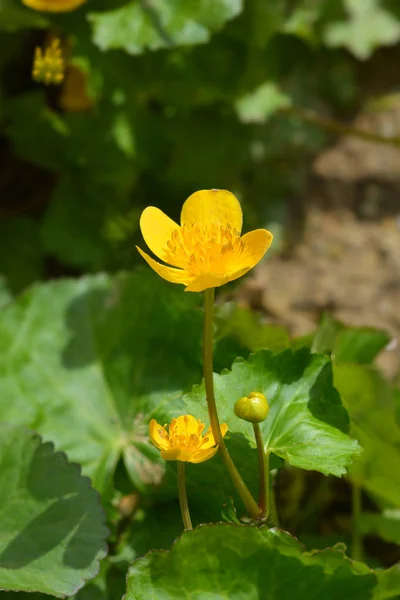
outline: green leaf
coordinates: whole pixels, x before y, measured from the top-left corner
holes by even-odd
[[[9,303],[12,299],[12,295],[10,292],[3,276],[0,276],[0,308],[1,308]]]
[[[0,271],[4,276],[10,289],[15,292],[19,292],[36,280],[41,278],[43,269],[43,253],[39,233],[38,224],[35,220],[27,218],[14,218],[0,222],[0,237],[1,241],[0,264]]]
[[[376,535],[388,542],[391,542],[400,545],[400,509],[385,509],[382,514],[372,513],[363,513],[360,517],[360,527],[362,535]]]
[[[123,194],[110,183],[104,183],[88,178],[86,174],[78,172],[72,176],[66,175],[61,179],[42,221],[42,237],[44,248],[48,253],[57,257],[62,263],[83,269],[94,270],[106,269],[122,259],[118,237],[116,235],[114,245],[110,239],[120,221],[116,218],[118,212],[123,213],[127,203]],[[134,232],[138,227],[138,217],[133,224],[128,215],[127,220],[132,227],[128,233],[132,238]],[[133,261],[133,254],[136,250],[132,242],[129,256],[131,265]],[[109,203],[112,196],[113,202]],[[121,215],[120,220],[124,221]]]
[[[101,50],[122,49],[131,54],[140,54],[147,48],[151,50],[178,45],[192,45],[204,43],[208,41],[212,32],[221,28],[226,22],[239,14],[242,9],[242,0],[199,0],[194,3],[187,3],[182,0],[156,0],[150,3],[142,3],[131,1],[120,7],[111,11],[99,13],[93,13],[88,15],[93,27],[93,41]]]
[[[63,454],[54,452],[52,444],[42,443],[39,437],[23,428],[2,424],[0,448],[0,487],[3,491],[0,500],[0,589],[42,592],[60,597],[73,594],[88,580],[95,576],[99,567],[99,560],[106,555],[105,539],[108,533],[98,495],[91,487],[88,479],[80,475],[78,466],[69,464]]]
[[[269,416],[261,425],[266,451],[274,453],[294,466],[340,476],[345,473],[347,465],[351,462],[353,454],[360,450],[357,442],[346,435],[349,423],[348,416],[332,383],[331,363],[327,357],[311,354],[306,348],[295,352],[288,350],[276,355],[264,350],[250,357],[249,362],[239,359],[233,364],[231,371],[214,376],[216,399],[220,417],[220,421],[228,424],[230,434],[243,436],[251,446],[255,446],[253,430],[251,424],[241,421],[234,415],[233,408],[236,400],[252,391],[264,392],[270,406]],[[183,398],[188,412],[207,421],[207,416],[204,385],[194,387],[194,391]]]
[[[377,371],[370,366],[342,364],[334,367],[334,382],[351,417],[351,433],[360,443],[364,451],[355,461],[348,473],[353,481],[378,497],[399,506],[400,492],[400,472],[398,467],[400,463],[400,428],[396,421],[395,406],[390,386]]]
[[[247,308],[241,307],[232,302],[227,302],[216,307],[215,316],[214,321],[217,329],[216,338],[219,342],[226,337],[237,340],[240,345],[254,352],[264,349],[269,349],[275,352],[282,351],[290,346],[290,339],[288,330],[283,325],[265,323],[260,315]]]
[[[168,284],[147,269],[131,275],[85,277],[79,280],[62,280],[34,287],[0,312],[0,403],[2,419],[33,428],[83,466],[84,473],[91,477],[96,488],[103,490],[107,487],[121,454],[136,486],[142,490],[160,480],[164,466],[157,451],[148,441],[148,423],[155,409],[163,405],[168,416],[183,392],[201,378],[201,335],[202,313],[197,308],[199,297],[195,294],[185,294],[182,288]]]
[[[236,103],[236,111],[240,120],[244,123],[264,123],[276,112],[291,105],[291,99],[287,95],[283,93],[275,83],[271,82],[266,82],[250,93],[239,99]]]
[[[378,46],[392,45],[396,43],[400,40],[400,24],[394,15],[383,8],[382,3],[378,0],[343,0],[349,16],[349,20],[336,22],[327,26],[324,33],[324,39],[326,44],[331,47],[345,47],[357,57],[361,60],[367,59]]]
[[[386,346],[390,342],[391,338],[389,334],[385,331],[368,327],[350,327],[335,319],[329,314],[325,314],[315,334],[312,344],[312,351],[320,353],[330,352],[336,364],[350,362],[362,364],[370,364]]]
[[[399,600],[400,596],[400,563],[397,564],[388,569],[377,572],[378,584],[374,590],[373,600],[385,600],[390,598],[394,600]]]
[[[43,15],[36,11],[24,7],[20,2],[16,3],[15,0],[0,0],[0,30],[11,32],[17,31],[22,29],[45,28],[49,25],[48,20]]]
[[[141,600],[152,597],[162,600],[177,599],[229,598],[233,600],[258,598],[267,600],[291,600],[295,598],[301,600],[336,600],[341,597],[362,600],[368,598],[377,578],[364,564],[354,563],[345,557],[341,550],[334,548],[319,552],[304,552],[301,544],[287,533],[274,529],[219,524],[215,525],[205,525],[182,535],[169,552],[153,552],[133,563],[128,572],[126,600]]]

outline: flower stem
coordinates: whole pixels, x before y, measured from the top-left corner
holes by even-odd
[[[185,462],[179,461],[178,459],[177,464],[178,486],[179,499],[182,518],[185,530],[191,530],[193,529],[190,515],[187,497],[185,479]]]
[[[275,491],[273,485],[270,489],[270,498],[269,502],[270,508],[270,513],[269,520],[275,527],[279,527],[279,518],[277,510],[276,500],[276,496]]]
[[[257,446],[259,462],[259,505],[261,513],[261,517],[266,520],[268,519],[270,510],[269,501],[269,452],[265,453],[264,448],[264,444],[261,429],[259,423],[253,423],[253,428]]]
[[[211,428],[215,440],[219,447],[219,453],[235,487],[250,517],[256,520],[260,518],[260,510],[238,471],[231,458],[225,445],[223,437],[221,433],[214,392],[213,377],[213,323],[214,299],[215,289],[211,288],[204,291],[204,307],[203,350],[204,376],[207,402]]]
[[[358,561],[362,561],[363,557],[362,538],[360,530],[360,526],[359,522],[362,508],[361,490],[360,486],[354,483],[352,486],[352,559]]]

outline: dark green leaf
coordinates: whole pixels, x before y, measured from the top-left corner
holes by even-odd
[[[400,497],[400,471],[398,467],[400,463],[400,429],[396,421],[396,416],[391,387],[375,369],[362,365],[352,365],[342,364],[334,367],[334,380],[351,418],[351,433],[360,443],[364,451],[354,462],[349,473],[352,480],[380,498],[398,506]]]
[[[15,218],[0,222],[0,237],[1,241],[0,264],[0,273],[4,275],[9,288],[14,292],[18,292],[42,276],[43,266],[43,253],[39,235],[38,223],[32,219],[26,218]]]
[[[386,541],[400,545],[400,509],[385,509],[382,514],[374,513],[363,513],[360,517],[360,528],[363,535],[375,535],[380,537]]]
[[[17,31],[22,29],[43,28],[48,27],[48,21],[43,15],[36,11],[24,7],[21,2],[15,2],[15,0],[0,0],[0,30],[11,32]]]
[[[313,553],[304,552],[301,544],[287,533],[274,529],[219,524],[202,526],[193,531],[184,533],[169,552],[153,552],[135,562],[131,567],[128,575],[126,600],[141,600],[152,597],[165,600],[172,599],[228,598],[234,600],[253,598],[269,600],[321,600],[336,600],[340,598],[351,598],[355,600],[364,600],[368,598],[376,581],[375,575],[364,565],[352,562],[346,558],[341,550],[335,548]]]
[[[362,364],[367,364],[371,363],[390,341],[391,337],[388,333],[382,330],[366,327],[350,327],[338,321],[328,314],[325,314],[315,334],[312,344],[312,351],[320,353],[330,353],[336,364],[340,363],[351,362]]]

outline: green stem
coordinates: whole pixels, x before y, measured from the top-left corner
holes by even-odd
[[[264,448],[264,444],[261,429],[259,423],[253,423],[253,428],[257,446],[259,462],[259,505],[261,513],[261,517],[266,520],[268,519],[270,510],[269,503],[269,452],[265,453]]]
[[[179,461],[178,459],[177,464],[178,486],[179,499],[182,518],[185,530],[191,530],[193,529],[190,515],[187,497],[185,479],[185,462]]]
[[[363,556],[362,539],[359,522],[362,508],[361,495],[361,487],[354,483],[352,486],[352,556],[353,560],[359,561],[363,561]]]
[[[211,428],[215,440],[219,447],[219,453],[235,487],[250,517],[256,520],[260,518],[260,511],[258,506],[247,487],[232,460],[227,450],[221,433],[214,392],[213,377],[213,324],[214,298],[215,290],[212,288],[204,291],[204,307],[203,350],[204,376],[207,402]]]
[[[272,485],[270,489],[270,515],[269,520],[275,527],[279,527],[279,519],[277,509],[276,500],[276,496],[275,491],[273,485]]]

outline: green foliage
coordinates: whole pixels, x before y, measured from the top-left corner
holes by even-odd
[[[260,86],[253,92],[239,99],[236,104],[236,110],[241,121],[245,123],[264,123],[269,117],[280,109],[290,106],[290,99],[277,88],[276,84],[267,82]]]
[[[343,46],[349,49],[359,60],[364,60],[369,57],[376,48],[382,45],[390,45],[394,44],[400,40],[400,24],[393,14],[384,9],[384,5],[378,0],[363,0],[363,3],[356,0],[343,0],[348,14],[348,20],[333,23],[326,28],[324,38],[328,46],[336,47]]]
[[[374,534],[387,541],[398,544],[400,543],[400,510],[396,509],[385,509],[382,514],[370,513],[362,513],[360,520],[360,527],[363,534],[368,535]]]
[[[132,275],[121,275],[114,278],[103,275],[77,280],[66,280],[35,287],[2,311],[0,318],[1,341],[0,352],[0,392],[3,419],[35,428],[47,439],[54,441],[58,449],[66,450],[70,459],[79,462],[98,490],[106,490],[121,454],[135,485],[141,489],[159,479],[161,466],[157,451],[147,442],[147,424],[154,409],[162,404],[169,407],[185,388],[196,381],[201,373],[201,313],[196,310],[197,295],[186,295],[146,271]],[[187,331],[183,344],[180,333],[181,326]],[[153,460],[159,466],[153,468]]]
[[[0,22],[0,30],[4,30],[10,32],[14,32],[22,29],[41,28],[48,26],[48,21],[44,16],[25,7],[13,0],[0,0],[0,13],[1,17]]]
[[[14,292],[18,292],[24,289],[30,282],[41,278],[43,271],[43,259],[42,248],[38,223],[32,219],[24,218],[15,218],[11,220],[0,222],[0,237],[2,241],[7,247],[8,251],[0,255],[0,272],[4,274],[8,287]]]
[[[89,14],[89,18],[93,26],[93,41],[101,50],[118,49],[123,49],[129,54],[139,54],[147,48],[152,50],[177,45],[190,45],[204,43],[210,39],[210,32],[223,26],[225,22],[239,14],[242,8],[242,0],[201,0],[193,4],[189,5],[181,0],[159,0],[151,3],[141,3],[130,1],[123,6],[109,12]]]
[[[364,451],[354,462],[350,470],[350,478],[382,500],[392,503],[396,506],[400,506],[400,473],[398,467],[400,463],[400,428],[396,421],[395,407],[391,387],[376,370],[368,366],[360,365],[342,364],[334,367],[334,382],[351,417],[351,433],[360,443]]]
[[[153,596],[161,599],[219,597],[228,597],[233,599],[260,598],[271,600],[288,600],[294,597],[309,600],[320,598],[335,599],[342,596],[362,600],[369,596],[376,581],[375,576],[364,566],[359,563],[351,563],[339,548],[328,549],[320,553],[305,553],[298,541],[287,534],[275,529],[247,527],[223,524],[205,526],[184,534],[174,545],[169,553],[154,552],[134,563],[128,573],[127,600],[135,600]]]
[[[78,466],[69,464],[63,454],[55,453],[51,443],[41,443],[40,438],[23,428],[1,424],[0,464],[0,486],[3,491],[0,502],[0,589],[12,590],[37,591],[61,597],[72,594],[97,573],[99,560],[106,554],[105,538],[107,534],[98,495],[91,487],[88,479],[80,475]]]
[[[313,352],[327,353],[331,355],[336,364],[343,363],[347,363],[370,364],[385,347],[390,341],[390,335],[384,331],[366,327],[349,327],[338,321],[328,314],[324,314],[319,327],[315,333],[312,341],[311,348]]]
[[[358,444],[346,435],[349,423],[347,414],[332,383],[332,375],[329,360],[322,356],[312,356],[306,349],[295,352],[288,351],[275,355],[270,352],[261,352],[251,357],[248,362],[239,359],[233,364],[231,372],[215,376],[215,390],[221,421],[227,423],[230,430],[243,436],[251,445],[255,445],[253,429],[250,424],[238,419],[234,414],[233,408],[237,400],[253,391],[262,392],[266,397],[270,407],[268,418],[260,425],[265,441],[265,451],[274,453],[295,466],[306,469],[317,470],[325,474],[342,475],[353,456],[359,449]],[[206,419],[206,407],[204,386],[199,387],[183,398],[188,412],[198,414],[201,418]]]
[[[303,114],[354,115],[364,98],[355,57],[364,60],[400,39],[399,4],[390,0],[265,1],[261,0],[129,0],[86,2],[77,10],[57,14],[26,8],[20,0],[0,0],[0,153],[3,166],[0,175],[0,405],[2,417],[0,452],[0,586],[5,600],[44,600],[49,595],[86,600],[120,600],[126,591],[125,578],[129,568],[127,599],[168,598],[344,598],[383,600],[400,596],[399,566],[374,571],[345,557],[343,546],[308,553],[285,531],[249,525],[219,454],[199,465],[187,464],[187,490],[195,531],[182,534],[174,462],[163,462],[147,436],[151,417],[163,424],[188,411],[209,425],[202,374],[202,311],[199,297],[160,280],[146,269],[131,272],[137,259],[138,219],[143,207],[152,203],[176,219],[184,199],[196,189],[217,187],[234,190],[244,207],[246,231],[274,221],[282,231],[287,198],[301,198],[311,161],[328,140],[324,132]],[[359,521],[361,534],[398,544],[400,394],[372,364],[391,337],[376,329],[345,326],[326,315],[316,332],[294,341],[284,325],[269,324],[251,310],[230,303],[217,306],[215,323],[214,378],[221,421],[229,423],[226,446],[254,497],[259,493],[259,464],[252,426],[234,417],[235,400],[256,390],[266,394],[271,408],[262,430],[282,528],[315,540],[314,547],[325,548],[324,528],[336,539],[349,537],[350,492],[345,481],[324,477],[325,495],[313,490],[316,472],[346,478],[363,488],[365,507]],[[65,87],[38,87],[30,78],[34,47],[47,44],[50,35],[60,35],[68,68]],[[109,524],[107,557],[104,538],[107,534],[98,493]],[[72,85],[72,65],[80,70],[82,82]],[[84,276],[41,283],[43,277]],[[297,506],[293,520],[287,519],[287,505]],[[343,519],[345,532],[336,528]]]

